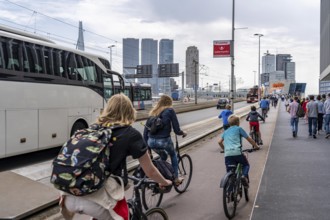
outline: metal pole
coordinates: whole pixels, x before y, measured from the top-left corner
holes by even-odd
[[[195,64],[195,103],[197,106],[197,67],[198,61],[194,60],[193,61]]]
[[[261,98],[260,89],[260,80],[261,82],[260,78],[261,80],[260,73],[260,38],[264,35],[257,33],[255,34],[254,35],[254,36],[258,36],[259,39],[258,44],[258,102]]]
[[[259,34],[259,41],[258,45],[259,43],[258,60],[258,100],[259,102],[261,98],[260,95],[261,97],[260,90],[260,37],[261,37]]]
[[[110,60],[111,70],[112,68],[112,47],[110,47]]]
[[[231,66],[231,91],[230,89],[231,99],[232,111],[234,114],[234,34],[235,26],[234,28],[235,20],[235,0],[233,0],[232,9],[232,43]]]
[[[182,99],[182,103],[184,100],[184,70],[182,73],[182,93],[181,97]]]
[[[112,48],[116,46],[115,45],[111,45],[107,47],[110,49],[110,69],[112,69]]]

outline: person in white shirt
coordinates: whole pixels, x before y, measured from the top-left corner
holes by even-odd
[[[291,117],[290,122],[292,129],[292,133],[293,137],[297,137],[298,128],[299,118],[296,114],[298,109],[298,106],[301,105],[297,102],[298,98],[299,97],[294,97],[294,98],[293,102],[290,103],[287,111],[288,111]]]

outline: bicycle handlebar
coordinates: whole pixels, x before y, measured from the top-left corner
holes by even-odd
[[[127,178],[134,181],[134,190],[136,190],[140,189],[142,184],[152,184],[156,187],[157,187],[158,192],[162,193],[166,193],[171,191],[173,185],[164,186],[160,187],[160,185],[156,182],[150,179],[145,176],[142,178],[140,178],[133,176],[128,175]]]
[[[250,149],[246,149],[242,150],[242,152],[246,152],[251,153],[254,151],[256,151],[260,149],[252,148],[248,148]],[[220,153],[224,153],[224,151],[222,150],[220,150]]]
[[[139,188],[143,183],[150,184],[158,184],[158,183],[154,181],[147,178],[146,176],[142,178],[139,178],[134,176],[128,175],[127,178],[134,181],[134,182],[138,182],[134,184],[134,187]]]
[[[253,148],[245,149],[241,151],[243,152],[247,152],[252,153],[250,152],[256,151],[260,149],[260,146],[259,149]]]

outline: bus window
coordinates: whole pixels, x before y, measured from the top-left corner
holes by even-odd
[[[42,50],[42,47],[40,46],[35,46],[36,60],[35,65],[35,69],[36,73],[41,73],[41,74],[45,73],[44,66],[43,67],[44,63],[44,58]]]
[[[53,71],[51,71],[51,63],[52,61],[51,57],[50,57],[52,53],[50,52],[48,48],[44,48],[43,53],[45,64],[45,69],[47,74],[52,75],[53,75]]]
[[[14,70],[19,70],[19,48],[17,42],[14,42],[13,40],[9,40],[11,41],[8,41],[8,60],[7,69]]]
[[[84,76],[88,82],[88,83],[92,85],[96,83],[96,82],[100,82],[100,79],[97,78],[96,68],[95,67],[91,61],[84,57],[82,57],[83,67],[84,65],[84,71],[86,75],[87,76]]]
[[[103,78],[104,88],[104,96],[105,100],[108,100],[113,94],[112,79],[112,78],[108,76],[104,76]]]
[[[68,55],[67,60],[67,66],[68,64],[67,68],[68,78],[72,80],[76,80],[77,78],[75,70],[76,68],[77,67],[75,58],[73,53],[70,52]]]
[[[130,91],[130,87],[125,87],[124,92],[125,95],[130,98],[131,101],[132,99]]]
[[[28,60],[27,64],[29,64],[30,73],[31,72],[35,73],[36,72],[35,69],[35,65],[34,65],[36,58],[35,52],[32,44],[28,44],[27,42],[26,47],[26,49]]]
[[[133,93],[134,101],[140,101],[141,99],[141,93],[140,88],[134,88]]]
[[[61,63],[61,55],[62,51],[55,49],[53,49],[53,57],[52,55],[53,60],[53,64],[54,74],[55,76],[64,77],[63,73],[64,71],[64,69]]]

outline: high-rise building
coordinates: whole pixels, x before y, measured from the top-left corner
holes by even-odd
[[[295,62],[291,62],[291,54],[279,54],[275,55],[271,54],[267,51],[267,53],[262,58],[262,65],[261,84],[265,86],[265,94],[277,92],[284,93],[288,93],[289,89],[291,83],[295,83]]]
[[[276,71],[284,71],[284,75],[285,79],[288,79],[295,80],[295,63],[290,61],[292,57],[290,54],[277,54],[276,57]]]
[[[321,0],[320,11],[321,9],[320,24],[320,74],[319,93],[324,94],[330,93],[330,39],[330,22],[329,24],[330,16],[330,1],[326,0]]]
[[[125,77],[126,74],[135,74],[136,72],[135,68],[139,65],[139,39],[131,38],[124,38],[123,41],[123,76]],[[134,79],[127,79],[127,81],[135,82],[134,81]]]
[[[159,42],[159,64],[164,64],[173,63],[174,50],[173,49],[173,40],[167,39],[161,39]],[[161,77],[163,78],[159,78],[158,81],[161,82],[162,86],[160,86],[160,90],[162,93],[170,95],[172,90],[171,87],[170,81],[170,77]]]
[[[199,83],[199,52],[196,46],[191,46],[187,48],[186,53],[186,87],[189,88],[195,88],[195,84],[196,85],[198,89]]]
[[[290,80],[295,82],[295,62],[288,62],[287,61],[285,70],[286,76],[286,80]]]
[[[275,71],[276,71],[275,62],[275,55],[271,54],[267,51],[267,53],[265,53],[265,54],[262,58],[262,73],[269,73]]]
[[[261,80],[261,84],[267,86],[269,85],[269,75],[270,73],[275,71],[276,70],[275,55],[271,54],[267,51],[265,54],[262,58],[262,65]]]
[[[276,57],[276,71],[284,71],[285,69],[285,64],[286,62],[290,62],[291,60],[291,55],[289,54],[277,54]]]
[[[159,88],[158,75],[157,77],[158,71],[158,41],[153,39],[147,38],[141,40],[141,65],[152,65],[152,78],[146,78],[148,79],[141,78],[137,80],[140,82],[151,84],[152,88],[152,94],[158,97],[159,91],[160,93]]]

